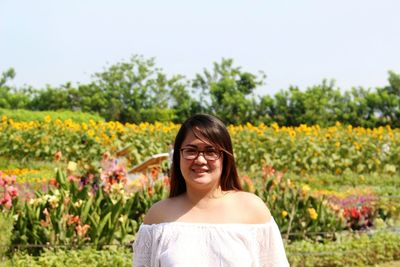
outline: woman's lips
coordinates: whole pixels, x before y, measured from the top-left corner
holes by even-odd
[[[196,173],[204,173],[208,172],[208,169],[202,169],[192,168],[192,171]]]

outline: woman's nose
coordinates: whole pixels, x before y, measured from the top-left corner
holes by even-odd
[[[203,150],[202,152],[201,150],[195,160],[195,162],[207,163],[207,160],[205,158]]]

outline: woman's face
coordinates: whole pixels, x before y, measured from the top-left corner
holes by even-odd
[[[181,152],[180,161],[180,166],[181,172],[185,180],[187,187],[202,189],[211,188],[219,186],[223,167],[223,154],[218,159],[214,160],[206,160],[203,153],[199,153],[198,157],[192,160],[184,159]],[[206,151],[211,151],[216,149],[209,143],[203,141],[199,139],[194,135],[192,131],[188,131],[188,132],[182,144],[181,148],[188,148],[201,151],[208,150]]]

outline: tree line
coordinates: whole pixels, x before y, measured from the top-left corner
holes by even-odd
[[[266,76],[263,72],[255,73],[243,71],[241,67],[234,65],[233,59],[223,59],[219,62],[214,62],[211,70],[205,69],[190,80],[181,75],[167,76],[164,71],[156,66],[154,58],[147,59],[136,54],[128,60],[114,64],[93,75],[90,83],[73,85],[70,81],[57,87],[49,85],[39,89],[28,86],[17,88],[8,84],[15,76],[15,71],[11,68],[1,73],[0,81],[0,108],[38,110],[65,110],[82,111],[97,114],[108,120],[134,123],[162,121],[182,122],[192,114],[203,112],[216,115],[228,124],[259,123],[269,124],[275,122],[282,126],[297,126],[301,124],[329,126],[339,122],[355,126],[370,127],[389,125],[395,128],[400,126],[400,74],[388,71],[388,85],[372,89],[360,87],[354,87],[344,92],[336,87],[334,81],[323,80],[320,84],[308,87],[304,92],[294,85],[273,95],[256,95],[255,90],[264,84]]]

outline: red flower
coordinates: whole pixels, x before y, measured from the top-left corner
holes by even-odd
[[[351,212],[351,216],[353,219],[357,219],[361,216],[360,215],[358,211],[354,206],[352,209],[351,207],[350,214]]]

